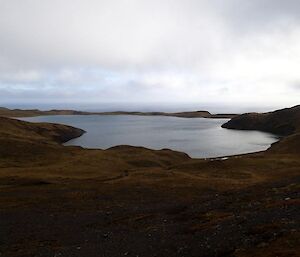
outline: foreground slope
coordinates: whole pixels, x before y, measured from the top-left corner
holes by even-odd
[[[192,159],[186,154],[165,149],[157,151],[139,147],[119,146],[106,150],[89,150],[78,147],[64,147],[58,143],[66,140],[66,135],[78,136],[82,131],[62,125],[36,124],[1,118],[0,140],[6,144],[0,144],[0,256],[10,257],[33,256],[87,256],[91,257],[140,256],[150,257],[157,256],[203,256],[207,257],[224,256],[299,256],[299,203],[300,161],[298,152],[290,151],[289,143],[284,154],[278,152],[260,153],[233,157],[226,160],[219,159],[207,160]]]

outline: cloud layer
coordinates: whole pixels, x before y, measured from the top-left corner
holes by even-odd
[[[76,103],[135,102],[182,102],[209,103],[244,103],[263,105],[290,105],[299,104],[300,94],[300,74],[298,70],[300,59],[300,2],[296,0],[184,0],[87,0],[0,0],[0,101],[4,103],[42,102],[55,103],[71,102]]]

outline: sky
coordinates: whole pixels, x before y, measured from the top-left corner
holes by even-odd
[[[168,103],[179,106],[184,103],[200,105],[268,106],[281,107],[300,104],[300,0],[136,0],[0,0],[0,105],[44,104],[55,105],[97,105],[113,103],[154,105],[158,103]]]

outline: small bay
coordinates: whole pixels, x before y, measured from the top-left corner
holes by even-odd
[[[247,153],[265,150],[273,143],[279,139],[276,136],[268,133],[257,131],[250,131],[230,130],[221,128],[221,125],[229,120],[226,119],[183,118],[158,116],[111,115],[57,115],[53,116],[42,116],[26,118],[21,119],[33,122],[49,122],[69,125],[83,129],[87,132],[83,136],[69,141],[64,145],[72,145],[81,146],[87,148],[97,148],[106,149],[113,146],[120,145],[124,145],[141,146],[153,149],[161,149],[166,148],[184,152],[195,158],[207,158]]]

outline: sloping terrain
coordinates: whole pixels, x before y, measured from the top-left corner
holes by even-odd
[[[287,137],[271,147],[268,152],[232,157],[226,160],[219,158],[206,160],[192,159],[184,153],[176,152],[167,149],[156,151],[140,147],[119,146],[104,150],[90,150],[77,147],[65,147],[58,143],[80,135],[83,131],[68,126],[48,124],[34,124],[1,117],[0,131],[0,256],[10,257],[39,256],[48,257],[59,256],[74,257],[84,256],[95,257],[103,256],[107,257],[130,256],[160,257],[185,256],[189,257],[254,256],[299,256],[299,243],[300,228],[299,205],[300,160],[298,152],[291,151],[290,146],[300,139]]]
[[[8,162],[9,161],[13,163],[18,161],[23,163],[28,162],[30,163],[33,159],[40,158],[49,159],[52,153],[54,160],[59,152],[64,152],[60,144],[74,138],[81,136],[84,132],[83,130],[69,126],[59,124],[39,123],[30,123],[4,117],[0,117],[0,160]]]
[[[272,133],[277,134],[284,137],[283,139],[273,145],[268,151],[274,153],[291,153],[300,154],[300,104],[291,108],[288,108],[272,112],[259,114],[260,113],[250,113],[237,116],[232,119],[226,123],[221,126],[224,128],[232,129],[253,130],[258,130]]]
[[[281,153],[296,154],[300,155],[300,133],[297,133],[284,138],[283,138],[278,142],[274,143],[271,148],[266,151],[269,153]]]
[[[4,117],[0,117],[0,135],[1,139],[14,139],[25,140],[27,139],[33,141],[41,141],[51,143],[55,142],[58,143],[63,143],[70,140],[70,139],[78,137],[82,135],[84,131],[80,129],[65,125],[58,124],[44,123],[30,123],[23,121],[8,118]]]
[[[265,113],[250,113],[239,115],[233,118],[221,127],[231,129],[250,130],[258,130],[272,133],[285,136],[300,132],[300,105],[298,105],[293,107],[279,110],[273,112]]]

